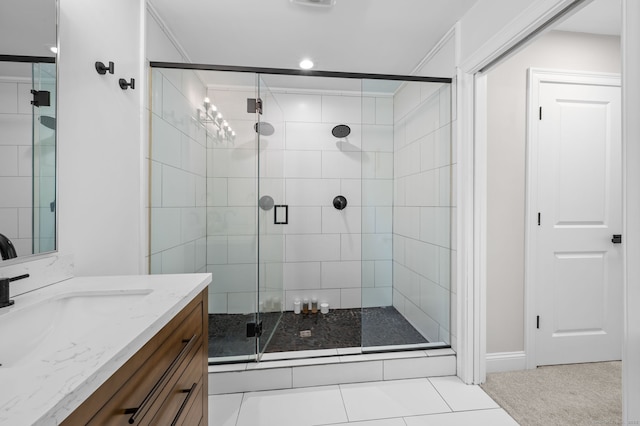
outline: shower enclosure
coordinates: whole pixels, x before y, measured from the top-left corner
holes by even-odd
[[[454,208],[451,193],[455,163],[451,147],[451,84],[450,79],[238,68],[152,63],[150,160],[150,273],[212,272],[213,281],[209,288],[209,349],[211,362],[221,362],[329,355],[450,346],[451,261],[452,257],[451,218]]]

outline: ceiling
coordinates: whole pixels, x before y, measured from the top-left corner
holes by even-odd
[[[150,0],[151,4],[182,46],[193,63],[296,69],[301,58],[308,57],[314,61],[317,70],[391,74],[410,74],[425,56],[451,27],[452,27],[477,0],[337,0],[332,8],[300,5],[287,0],[218,0],[214,1],[192,0]]]
[[[332,8],[299,5],[289,0],[219,0],[213,1],[193,0],[149,0],[153,8],[193,63],[296,69],[300,60],[305,57],[312,58],[318,70],[388,74],[410,74],[449,29],[450,29],[477,0],[337,0]],[[621,25],[620,0],[594,0],[560,23],[555,25],[553,29],[601,34],[619,34]],[[344,79],[314,79],[285,76],[265,76],[267,86],[274,87],[351,90],[354,83]],[[202,72],[200,77],[209,85],[219,84],[217,73]],[[383,92],[395,90],[396,86],[371,89]],[[226,73],[219,75],[226,80],[233,77]]]
[[[607,35],[620,35],[622,24],[621,0],[594,0],[585,7],[579,10],[562,22],[553,28],[557,30],[580,32]]]
[[[476,0],[337,0],[330,9],[296,4],[287,0],[148,0],[186,52],[192,62],[214,64],[282,68],[296,68],[300,58],[311,57],[319,70],[391,74],[410,74],[424,57]],[[55,12],[55,0],[0,0],[0,54],[53,56],[47,48],[56,44]],[[619,35],[621,26],[621,0],[595,0],[553,28],[556,29],[600,34]]]

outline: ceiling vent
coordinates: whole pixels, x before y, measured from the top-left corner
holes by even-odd
[[[292,3],[301,5],[305,6],[322,7],[328,8],[333,6],[335,4],[336,0],[290,0],[291,2]]]

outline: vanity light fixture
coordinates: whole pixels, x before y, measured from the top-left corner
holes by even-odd
[[[213,129],[209,128],[207,131],[213,132],[220,140],[225,140],[230,142],[234,141],[236,135],[227,121],[222,119],[223,115],[214,104],[211,103],[211,99],[208,97],[203,98],[203,107],[197,109],[197,120],[204,126],[211,124],[217,128]]]
[[[299,67],[304,70],[308,70],[312,68],[313,68],[314,64],[310,59],[306,58],[299,62]]]

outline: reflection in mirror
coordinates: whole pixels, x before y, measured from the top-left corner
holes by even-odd
[[[0,92],[2,96],[0,103],[0,232],[12,242],[18,256],[43,253],[55,250],[56,172],[56,139],[55,124],[56,74],[55,63],[18,63],[0,62]]]
[[[50,252],[56,248],[56,54],[50,49],[57,46],[56,31],[57,0],[3,0],[0,4],[0,233],[10,241],[4,246],[14,250],[4,250],[7,259],[14,257],[12,251],[19,257]]]

